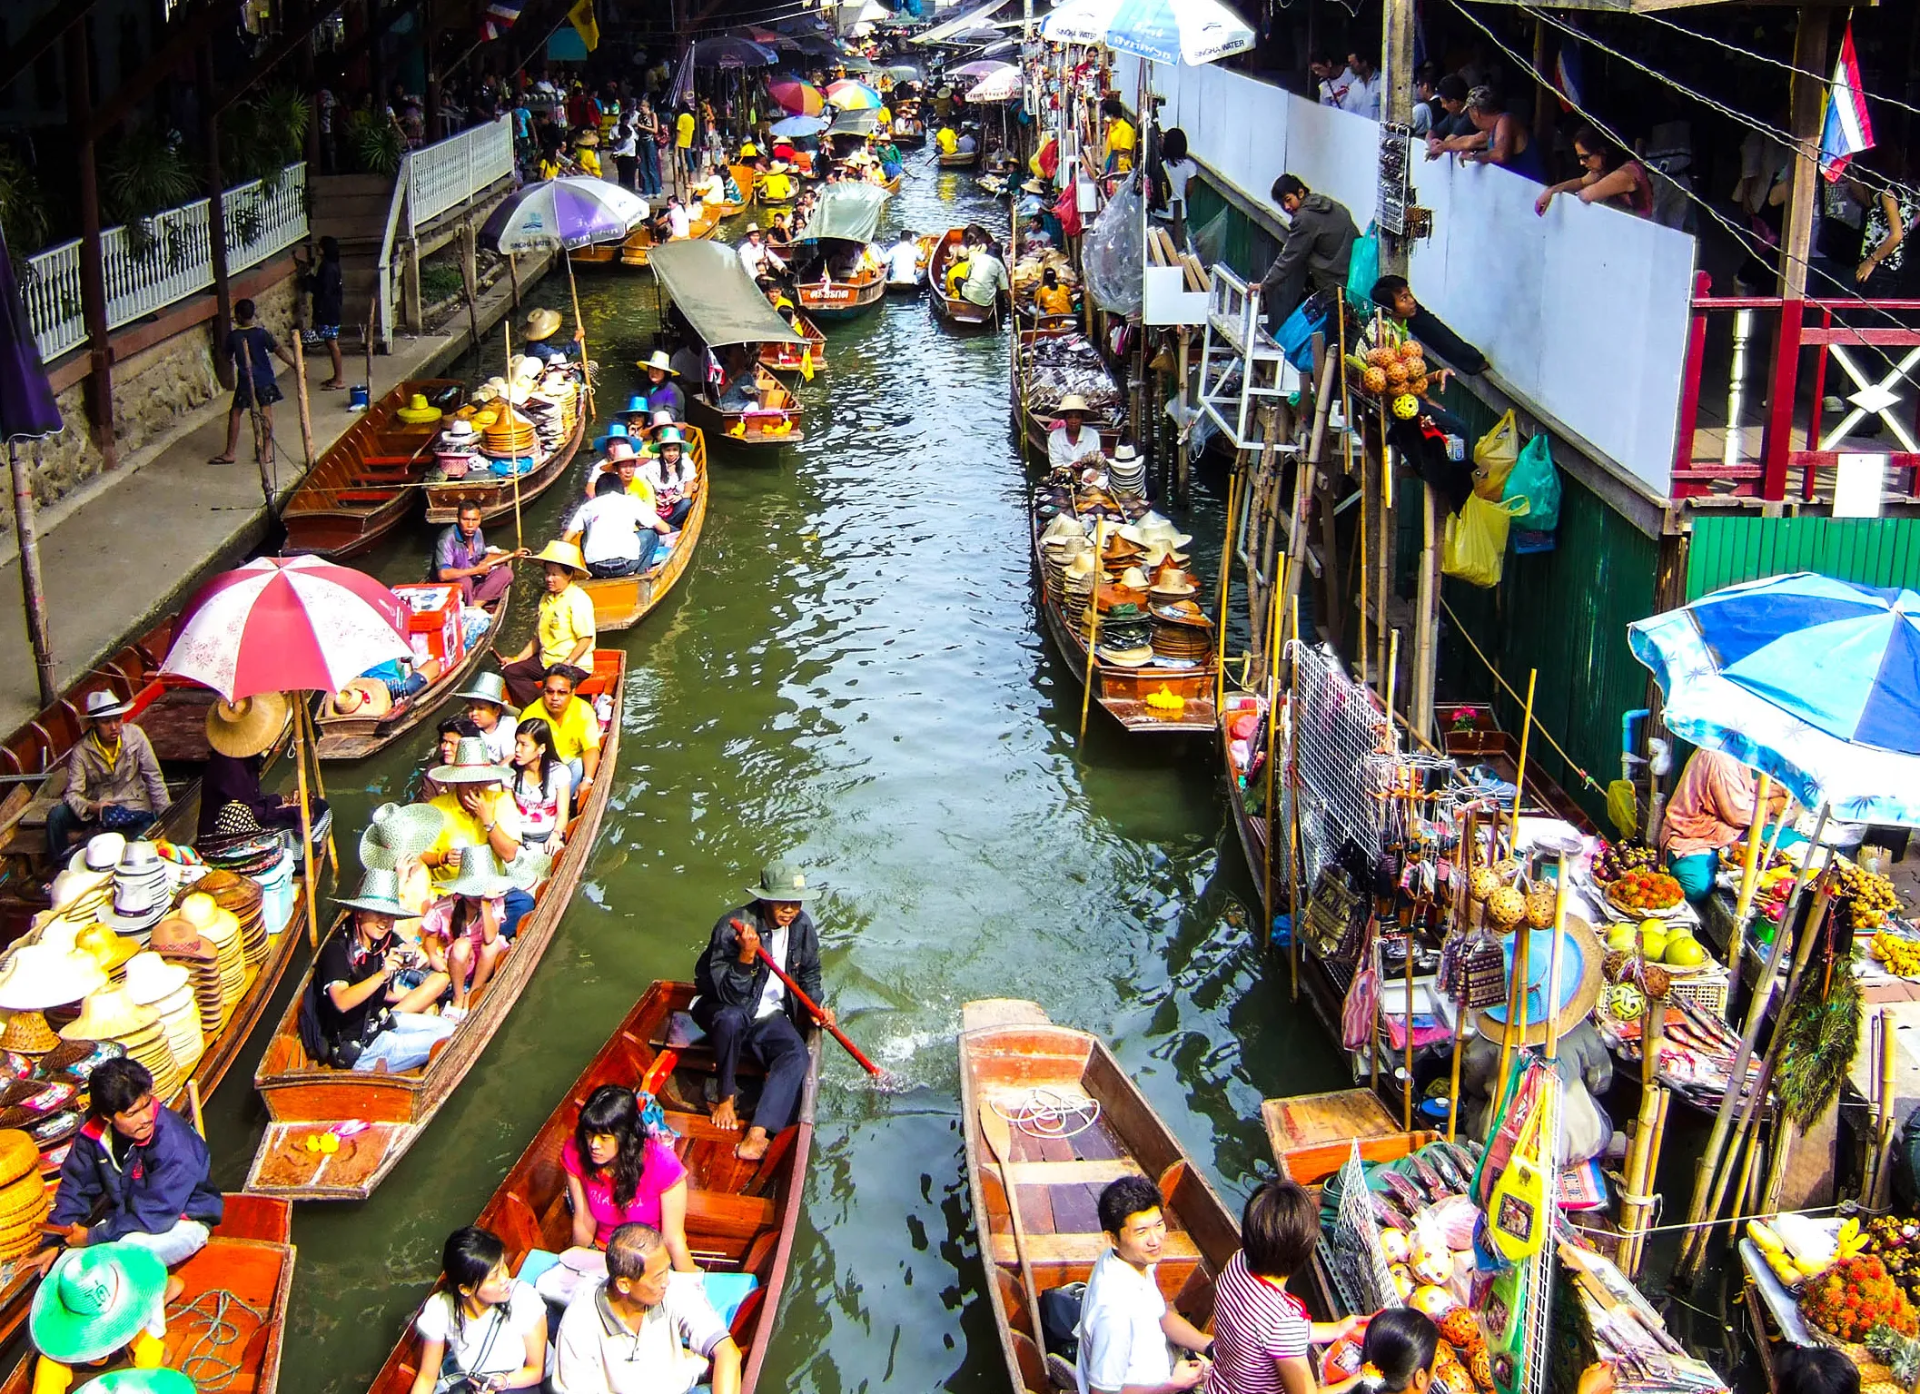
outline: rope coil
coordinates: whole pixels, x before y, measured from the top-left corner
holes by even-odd
[[[1028,1136],[1039,1138],[1070,1139],[1090,1130],[1098,1122],[1101,1112],[1099,1101],[1085,1095],[1071,1095],[1047,1086],[1036,1086],[1010,1110],[996,1100],[989,1102],[995,1113]]]

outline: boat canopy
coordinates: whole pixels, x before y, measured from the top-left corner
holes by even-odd
[[[889,194],[880,186],[863,182],[845,182],[823,186],[807,221],[796,236],[799,241],[837,239],[861,243],[873,242],[877,236],[881,213]]]
[[[680,240],[651,248],[649,264],[683,316],[709,347],[740,343],[807,343],[805,337],[793,331],[772,307],[741,262],[734,247],[708,240]]]

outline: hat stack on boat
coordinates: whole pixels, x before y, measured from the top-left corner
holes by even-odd
[[[186,968],[151,951],[144,951],[127,964],[125,972],[126,991],[133,1002],[156,1013],[174,1059],[183,1073],[190,1073],[204,1053],[205,1036]]]
[[[572,432],[578,422],[580,394],[578,383],[563,369],[550,369],[540,381],[539,385],[526,404],[528,413],[533,418],[540,441],[549,451],[558,449]]]
[[[196,930],[200,936],[215,948],[218,973],[222,1021],[229,1015],[244,993],[247,969],[238,918],[230,911],[223,909],[212,896],[196,891],[183,898],[175,912]]]
[[[525,473],[533,467],[532,453],[537,439],[534,423],[527,415],[511,406],[503,406],[483,430],[481,453],[491,461],[491,470],[497,474]]]
[[[1123,443],[1118,445],[1109,461],[1107,470],[1109,486],[1114,493],[1138,497],[1144,494],[1146,479],[1146,461],[1131,445]]]
[[[41,1226],[50,1214],[54,1193],[40,1174],[40,1150],[28,1133],[18,1130],[0,1131],[0,1265],[11,1264],[32,1255],[42,1244]]]
[[[1102,661],[1125,667],[1143,666],[1153,661],[1154,651],[1151,642],[1152,623],[1139,604],[1132,602],[1121,602],[1113,605],[1102,615],[1098,643],[1098,656]]]
[[[1056,595],[1070,595],[1074,588],[1070,583],[1073,576],[1090,577],[1092,548],[1083,526],[1071,513],[1060,513],[1050,521],[1040,540],[1040,549],[1045,581],[1049,590]],[[1076,571],[1073,563],[1084,557],[1086,562]],[[1091,582],[1081,587],[1083,600]]]
[[[216,1035],[225,1020],[218,949],[191,923],[177,913],[164,919],[153,931],[151,948],[162,957],[187,969],[204,1037]]]
[[[0,1029],[0,1048],[32,1056],[44,1055],[59,1044],[43,1015],[48,1010],[78,1002],[107,985],[106,975],[93,955],[54,943],[36,943],[21,947],[12,955],[4,977],[0,977],[0,1010],[8,1014],[4,1029]]]
[[[265,960],[270,952],[270,941],[266,923],[263,887],[252,878],[217,871],[211,872],[194,886],[194,893],[209,895],[218,908],[227,912],[238,921],[240,943],[245,967],[251,969]]]
[[[143,939],[166,913],[173,890],[167,865],[150,841],[127,842],[113,874],[112,906],[100,919],[117,933]]]
[[[462,478],[472,469],[481,437],[470,419],[462,417],[449,422],[434,446],[436,462],[446,478]]]
[[[60,1037],[68,1041],[113,1041],[124,1047],[128,1056],[145,1066],[153,1076],[155,1097],[165,1100],[173,1098],[183,1086],[184,1076],[156,1010],[135,1003],[128,988],[105,988],[86,997],[80,1015],[61,1029]]]

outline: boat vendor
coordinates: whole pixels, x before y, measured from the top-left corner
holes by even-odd
[[[875,152],[884,179],[889,182],[903,172],[904,166],[900,153],[891,138],[880,141]]]
[[[524,706],[533,703],[550,668],[564,663],[590,670],[597,631],[591,599],[575,583],[588,574],[578,548],[562,541],[549,542],[535,558],[544,568],[545,591],[539,603],[536,635],[511,659],[495,648],[493,652],[503,665],[501,675],[514,702]]]
[[[559,312],[549,308],[537,308],[529,313],[522,328],[523,356],[539,359],[543,366],[556,361],[564,361],[569,354],[565,347],[547,342],[562,327],[563,319]],[[584,342],[584,332],[577,328],[573,337],[575,342]]]
[[[994,307],[1002,294],[1010,292],[1010,280],[1005,266],[991,245],[977,239],[968,267],[967,276],[960,289],[960,296],[976,306]]]
[[[265,756],[288,726],[289,704],[283,693],[264,693],[234,701],[218,700],[208,709],[205,726],[210,751],[203,778],[196,844],[209,865],[221,866],[223,848],[253,854],[261,838],[301,828],[301,809],[297,797],[264,793],[260,781]],[[314,842],[321,842],[332,817],[326,800],[313,795],[307,804]]]
[[[390,1074],[418,1068],[428,1061],[433,1046],[453,1033],[458,1023],[427,1013],[448,989],[451,980],[442,972],[428,972],[410,989],[396,981],[402,973],[418,974],[425,959],[394,932],[395,921],[412,913],[399,901],[399,875],[392,867],[370,866],[365,873],[356,895],[336,903],[352,912],[349,922],[334,930],[318,951],[307,991],[314,1014],[326,1066],[369,1073],[382,1064]]]
[[[593,785],[600,765],[602,735],[599,720],[591,703],[576,694],[577,685],[585,675],[585,670],[562,664],[549,671],[541,687],[538,699],[524,708],[518,717],[522,724],[534,719],[544,720],[552,729],[555,754],[569,767],[576,809],[582,804],[587,790]]]
[[[1036,312],[1041,315],[1073,315],[1072,291],[1060,283],[1057,270],[1051,265],[1043,269],[1041,282],[1034,292]]]
[[[656,433],[654,443],[657,453],[641,463],[638,477],[652,489],[654,510],[673,528],[679,528],[691,510],[699,483],[697,470],[686,453],[684,437],[677,427],[667,424]]]
[[[1725,753],[1700,748],[1689,758],[1667,807],[1661,834],[1662,857],[1688,900],[1695,903],[1710,897],[1724,855],[1751,831],[1758,794],[1757,773]],[[1785,789],[1775,782],[1769,793],[1768,822],[1778,821],[1792,800]],[[1780,844],[1789,846],[1804,840],[1802,835],[1788,828],[1781,833]]]
[[[606,1245],[607,1278],[581,1287],[568,1305],[557,1332],[552,1383],[554,1394],[687,1394],[698,1386],[714,1394],[740,1394],[742,1353],[698,1281],[675,1276],[671,1252],[657,1228],[629,1222],[614,1229]]]
[[[776,160],[770,164],[759,182],[759,193],[764,200],[771,203],[784,203],[794,198],[795,186],[791,176],[793,167],[786,161]]]
[[[482,510],[479,502],[463,499],[458,508],[455,522],[440,533],[433,552],[433,579],[441,584],[451,583],[459,585],[463,605],[486,607],[506,593],[513,581],[512,562],[530,554],[524,550],[509,552],[487,545],[482,526]]]
[[[971,238],[963,236],[962,240],[954,244],[944,278],[944,293],[950,298],[958,296],[964,280],[970,273],[970,263],[975,249]]]
[[[210,1182],[210,1157],[204,1141],[186,1119],[157,1102],[151,1072],[135,1059],[123,1057],[101,1062],[89,1079],[89,1116],[62,1163],[53,1206],[45,1226],[71,1249],[113,1244],[143,1250],[165,1268],[179,1265],[203,1248],[224,1210],[221,1194]],[[58,1251],[49,1248],[42,1253],[42,1266],[53,1265]],[[133,1010],[124,993],[113,994]]]
[[[652,411],[669,410],[676,420],[685,420],[685,398],[681,385],[672,380],[680,376],[666,352],[657,350],[647,359],[636,364],[646,372],[648,380],[648,404]]]
[[[48,812],[46,834],[51,855],[62,858],[76,844],[106,830],[132,837],[144,831],[171,805],[171,798],[150,741],[137,724],[125,720],[130,707],[107,688],[87,693],[83,713],[87,733],[71,747],[66,760],[66,790]]]
[[[454,695],[466,701],[467,718],[472,721],[494,764],[505,765],[510,762],[515,746],[516,718],[505,711],[510,701],[503,679],[498,674],[482,673],[472,679],[467,689]],[[451,756],[446,756],[440,763],[451,763]]]
[[[801,869],[783,861],[765,867],[748,903],[720,917],[694,973],[697,995],[690,1009],[697,1023],[709,1034],[717,1057],[719,1097],[711,1112],[714,1126],[733,1131],[743,1127],[737,1103],[736,1069],[743,1051],[766,1069],[766,1078],[737,1157],[754,1161],[766,1155],[770,1138],[794,1122],[810,1056],[801,1029],[807,1018],[830,1027],[837,1023],[834,1013],[823,1006],[816,1017],[806,1011],[767,965],[778,965],[815,1004],[820,1001],[822,978],[817,931],[804,906],[820,893]]]
[[[952,155],[958,152],[958,138],[957,134],[950,125],[942,124],[936,132],[935,139],[939,154],[944,155]]]
[[[1047,447],[1049,467],[1054,470],[1073,470],[1083,461],[1102,462],[1102,443],[1099,431],[1087,427],[1086,420],[1090,409],[1086,399],[1078,393],[1069,393],[1062,398],[1058,407],[1060,421],[1048,432]]]

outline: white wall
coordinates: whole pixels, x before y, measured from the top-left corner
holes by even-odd
[[[1409,278],[1422,303],[1486,353],[1497,373],[1519,393],[1664,496],[1669,492],[1694,263],[1694,238],[1618,211],[1557,198],[1544,219],[1533,212],[1540,186],[1498,169],[1447,159],[1415,162],[1417,201],[1434,212],[1434,236],[1414,245]],[[1304,100],[1230,69],[1159,65],[1150,72],[1154,92],[1165,99],[1160,122],[1185,129],[1194,156],[1244,196],[1266,208],[1273,179],[1288,171],[1348,206],[1364,229],[1377,204],[1377,126],[1371,121]],[[1116,56],[1116,87],[1130,99],[1138,87],[1132,60]]]

